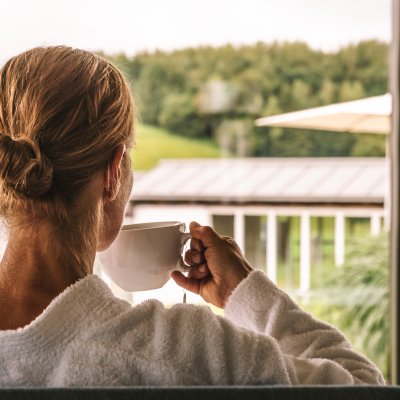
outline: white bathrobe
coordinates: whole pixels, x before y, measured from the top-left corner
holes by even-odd
[[[156,300],[146,301],[134,307],[122,300],[115,298],[104,282],[97,276],[91,275],[75,283],[54,299],[44,312],[25,328],[0,332],[0,386],[28,387],[41,386],[55,387],[74,386],[197,385],[296,384],[384,384],[381,373],[369,360],[353,351],[343,335],[333,327],[318,321],[300,309],[285,293],[281,291],[260,271],[256,271],[239,284],[227,302],[224,318],[214,315],[208,307],[179,304],[167,310]]]

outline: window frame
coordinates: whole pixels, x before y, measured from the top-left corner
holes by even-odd
[[[390,260],[390,311],[391,319],[390,332],[391,366],[391,384],[399,385],[400,381],[400,340],[399,336],[400,332],[399,303],[400,274],[399,221],[399,196],[400,160],[399,155],[400,151],[399,140],[400,118],[399,112],[400,100],[400,0],[392,0],[392,37],[390,51],[390,75],[389,80],[390,90],[392,97],[392,127],[389,152],[390,156],[390,171],[391,201]]]

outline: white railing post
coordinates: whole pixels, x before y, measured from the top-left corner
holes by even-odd
[[[303,212],[301,215],[301,225],[300,248],[300,291],[307,292],[310,288],[310,280],[311,276],[310,272],[311,266],[311,231],[310,216],[308,212]]]
[[[243,211],[236,211],[234,215],[234,238],[243,253],[245,252],[245,227],[244,216]]]
[[[379,214],[379,213],[374,212],[370,217],[370,232],[372,236],[375,236],[379,234],[381,230],[381,218]]]
[[[335,262],[336,266],[343,266],[345,259],[345,218],[343,212],[338,212],[335,216],[335,236],[334,240],[335,246]]]
[[[267,253],[267,274],[270,280],[275,283],[277,282],[277,217],[275,211],[270,211],[267,216],[267,247],[266,245]]]

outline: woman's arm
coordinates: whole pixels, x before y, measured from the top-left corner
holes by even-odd
[[[369,360],[352,350],[350,344],[342,334],[332,326],[314,319],[311,315],[303,311],[291,300],[287,294],[280,290],[260,271],[255,271],[245,280],[240,283],[229,298],[225,308],[225,316],[237,325],[275,339],[288,364],[292,364],[292,368],[287,369],[295,372],[296,377],[291,377],[301,384],[320,384],[325,383],[358,384],[385,384],[380,372]]]
[[[316,320],[310,315],[301,310],[285,293],[280,290],[260,271],[253,272],[237,245],[232,239],[220,236],[210,228],[193,223],[190,227],[193,238],[186,260],[193,267],[187,278],[178,272],[173,272],[173,277],[178,284],[187,289],[199,294],[207,301],[219,307],[225,307],[226,317],[239,326],[253,331],[262,336],[257,339],[260,343],[259,353],[264,355],[263,346],[273,346],[267,353],[271,356],[275,351],[270,350],[275,347],[278,353],[273,357],[281,359],[291,384],[321,384],[326,383],[335,384],[383,384],[384,381],[380,372],[369,360],[352,350],[350,344],[338,330],[331,326]],[[264,361],[270,364],[269,356]]]

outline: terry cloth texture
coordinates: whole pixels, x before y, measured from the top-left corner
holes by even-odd
[[[256,271],[238,285],[228,301],[224,317],[215,316],[208,307],[179,304],[167,310],[159,301],[150,300],[134,307],[115,297],[105,283],[95,275],[90,275],[66,289],[31,324],[16,330],[0,331],[0,386],[27,387],[60,387],[162,385],[166,386],[188,385],[313,384],[385,384],[381,374],[369,360],[353,351],[349,343],[341,333],[333,327],[318,321],[300,309],[285,293],[281,291],[260,271]]]

